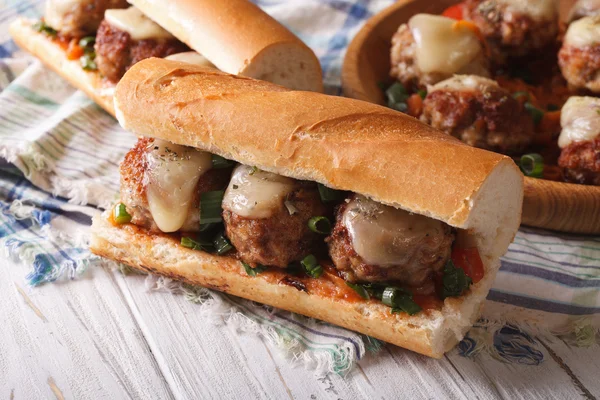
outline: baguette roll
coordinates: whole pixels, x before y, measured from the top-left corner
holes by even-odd
[[[293,89],[323,92],[321,65],[312,50],[292,33],[255,5],[247,0],[182,0],[170,2],[155,0],[130,0],[131,3],[183,42],[206,57],[219,69],[228,73],[269,81]]]
[[[519,226],[523,192],[523,176],[510,158],[468,146],[405,115],[370,103],[315,93],[291,91],[271,83],[230,75],[211,69],[161,59],[148,59],[137,64],[127,72],[117,87],[115,95],[116,115],[122,126],[132,132],[204,150],[241,163],[292,178],[318,182],[335,189],[355,192],[382,203],[439,220],[466,232],[477,248],[484,264],[484,277],[459,298],[446,298],[440,308],[428,309],[411,316],[405,313],[391,314],[390,308],[373,299],[365,300],[356,296],[337,275],[310,280],[306,292],[282,283],[285,272],[271,270],[251,278],[238,259],[180,247],[177,237],[148,231],[136,226],[111,224],[107,214],[94,218],[91,248],[93,252],[145,271],[208,287],[333,323],[433,357],[440,357],[459,341],[477,318],[499,267],[499,258],[507,249]]]
[[[113,99],[114,85],[104,81],[97,71],[87,71],[82,68],[79,59],[69,60],[65,48],[58,42],[53,40],[44,34],[33,29],[35,21],[24,18],[15,20],[10,26],[9,29],[10,34],[19,47],[38,58],[43,63],[66,80],[77,89],[81,90],[95,102],[110,114],[114,116]]]

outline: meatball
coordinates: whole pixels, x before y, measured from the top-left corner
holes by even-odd
[[[189,51],[187,46],[173,37],[166,38],[164,37],[135,40],[130,33],[115,26],[114,26],[105,19],[100,25],[95,42],[96,62],[99,72],[110,81],[117,83],[127,70],[136,63],[146,58],[155,57],[163,58],[172,54]],[[157,29],[164,31],[156,25]],[[147,23],[155,24],[148,20]]]
[[[337,209],[336,223],[331,235],[327,239],[330,255],[336,268],[348,282],[367,282],[396,283],[418,289],[423,294],[435,292],[434,283],[432,278],[441,271],[450,257],[454,234],[450,226],[440,221],[381,204],[359,195],[353,195]]]
[[[133,149],[128,152],[121,164],[120,199],[126,206],[127,210],[132,217],[131,223],[145,228],[153,232],[161,232],[153,217],[148,201],[147,191],[149,182],[149,168],[152,163],[150,154],[159,150],[159,144],[153,138],[140,138]],[[222,190],[226,187],[231,171],[230,169],[209,170],[202,175],[193,189],[192,198],[185,220],[180,229],[185,232],[196,232],[200,230],[199,211],[201,194],[209,191]],[[170,148],[177,146],[169,144]]]
[[[76,1],[54,0],[46,0],[46,4],[44,20],[51,27],[56,30],[64,37],[73,37],[77,38],[87,35],[94,35],[104,17],[104,14],[107,9],[118,9],[130,7],[126,0],[80,0]]]
[[[470,20],[478,26],[490,49],[492,60],[499,64],[505,64],[509,58],[526,56],[544,49],[555,44],[558,33],[558,8],[555,0],[540,0],[534,1],[512,0],[466,0],[464,8],[465,19]]]
[[[600,15],[597,16],[581,18],[570,25],[565,36],[563,43],[558,55],[559,66],[565,79],[572,89],[586,89],[595,93],[600,93],[600,39],[597,34],[600,30]]]
[[[569,23],[585,17],[596,15],[600,13],[600,0],[578,0],[572,7],[569,12],[567,19]]]
[[[477,34],[470,29],[456,25],[457,21],[445,17],[421,14],[411,18],[408,25],[402,24],[392,38],[391,59],[391,70],[390,75],[395,78],[406,87],[413,90],[433,84],[448,78],[455,74],[470,74],[484,76],[490,76],[489,63]],[[415,39],[415,32],[420,39],[419,44]]]
[[[594,139],[580,142],[575,142],[562,149],[558,162],[559,166],[564,168],[564,177],[566,181],[576,183],[600,186],[600,136]]]
[[[321,200],[316,185],[301,182],[241,165],[235,169],[223,202],[223,218],[227,237],[236,249],[239,259],[253,266],[261,265],[285,268],[293,262],[301,260],[314,251],[320,236],[309,229],[308,222],[311,217],[325,215],[326,209]]]
[[[483,78],[471,76],[456,76],[433,86],[424,101],[423,106],[422,121],[459,139],[468,145],[507,154],[515,154],[523,151],[532,141],[534,133],[534,126],[533,119],[520,103],[494,81]]]
[[[600,98],[572,96],[564,105],[561,111],[561,124],[562,130],[559,137],[558,144],[562,150],[558,162],[559,166],[564,168],[564,176],[567,181],[584,184],[600,185]]]

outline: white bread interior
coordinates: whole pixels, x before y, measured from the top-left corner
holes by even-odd
[[[183,42],[209,59],[219,69],[226,72],[272,82],[292,89],[322,92],[323,88],[321,66],[312,50],[297,37],[274,19],[248,0],[185,0],[171,1],[149,0],[130,0],[131,3]]]
[[[66,80],[72,85],[86,93],[88,96],[109,113],[114,116],[113,99],[114,85],[102,79],[100,75],[97,71],[86,71],[82,68],[79,60],[68,60],[65,49],[44,34],[36,31],[33,26],[36,21],[24,18],[19,18],[11,23],[9,30],[10,34],[17,44],[24,50],[30,53],[39,59],[47,66]]]
[[[205,150],[242,163],[294,178],[319,182],[333,188],[361,193],[377,201],[443,221],[454,227],[468,230],[474,238],[484,263],[485,277],[471,288],[466,297],[445,299],[443,310],[423,313],[410,317],[405,314],[390,316],[388,308],[376,302],[348,304],[298,292],[292,288],[246,277],[237,261],[181,248],[171,239],[150,234],[136,228],[110,226],[101,218],[94,221],[94,252],[142,269],[220,290],[341,325],[430,356],[439,357],[459,341],[477,317],[499,267],[499,257],[505,253],[519,226],[523,194],[523,176],[510,158],[468,146],[421,123],[416,119],[383,107],[355,100],[307,92],[290,91],[280,86],[181,63],[156,59],[147,59],[135,65],[118,84],[115,95],[116,116],[122,126],[136,134],[155,137]],[[235,276],[220,270],[231,268],[236,271]]]

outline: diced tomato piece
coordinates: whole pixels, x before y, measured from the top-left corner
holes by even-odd
[[[458,3],[446,9],[442,14],[443,16],[458,20],[459,20],[463,19],[464,15],[464,11],[463,10],[464,4],[462,3]]]
[[[68,59],[70,60],[74,60],[78,59],[82,56],[84,55],[84,49],[79,45],[77,40],[73,38],[69,43],[66,53]]]
[[[464,270],[467,276],[469,276],[473,281],[475,283],[479,282],[484,276],[484,266],[478,251],[477,248],[463,248],[455,247],[452,251],[451,258],[456,267],[458,267]]]
[[[418,118],[421,116],[423,108],[423,100],[419,94],[416,93],[412,95],[407,99],[408,112],[412,117]]]

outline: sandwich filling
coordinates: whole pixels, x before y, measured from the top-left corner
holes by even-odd
[[[470,284],[483,278],[483,266],[476,248],[468,245],[468,234],[439,221],[379,203],[361,195],[334,190],[313,182],[301,181],[244,165],[192,148],[154,139],[142,138],[121,164],[121,201],[114,209],[111,220],[115,225],[131,223],[159,235],[168,234],[179,240],[182,246],[238,259],[250,276],[274,274],[285,275],[279,282],[307,292],[319,287],[312,280],[333,279],[359,299],[372,297],[391,307],[394,312],[417,313],[423,309],[440,307],[444,298],[460,296],[469,290]]]

